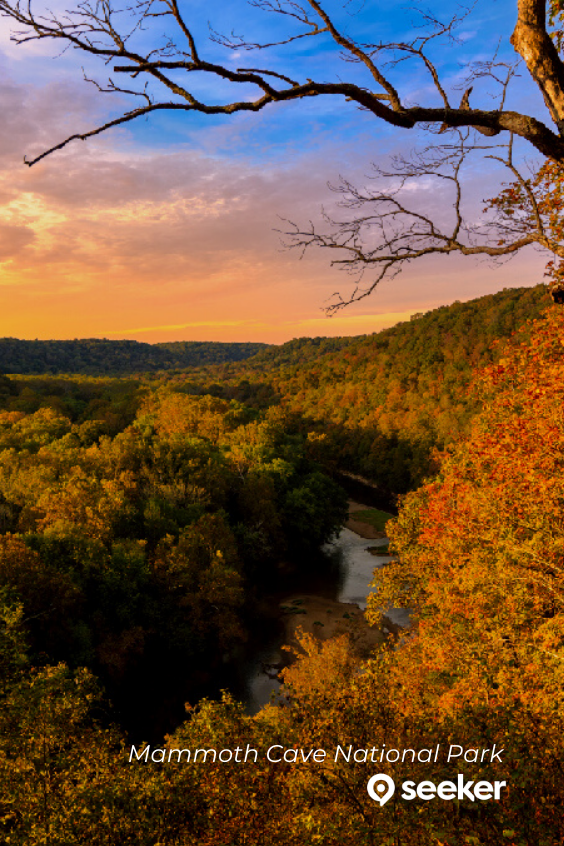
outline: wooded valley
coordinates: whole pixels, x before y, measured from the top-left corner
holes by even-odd
[[[8,844],[310,844],[555,846],[563,842],[564,618],[564,477],[564,317],[538,285],[442,308],[380,333],[359,338],[301,339],[263,351],[243,362],[143,371],[125,378],[95,375],[4,374],[0,381],[0,832]],[[321,642],[304,635],[296,659],[282,672],[286,699],[250,717],[227,691],[221,700],[196,700],[206,678],[243,643],[262,603],[288,576],[287,561],[304,568],[315,566],[316,550],[339,531],[347,516],[346,494],[335,480],[337,472],[359,473],[396,501],[398,515],[386,525],[395,561],[378,570],[366,616],[376,627],[389,606],[410,608],[413,624],[399,638],[391,633],[362,665],[346,635]],[[503,748],[503,759],[450,765],[443,758],[425,763],[314,763],[224,762],[129,762],[132,739],[141,750],[139,711],[172,695],[168,679],[186,678],[187,718],[150,742],[161,749],[303,748],[447,748],[452,742],[466,749]],[[376,771],[401,779],[441,781],[463,771],[468,779],[508,782],[499,802],[390,801],[382,809],[367,796],[366,781]]]

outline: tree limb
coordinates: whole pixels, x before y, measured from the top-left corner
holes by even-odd
[[[143,0],[130,10],[131,25],[125,34],[118,31],[118,23],[123,24],[123,14],[113,8],[110,0],[82,1],[76,8],[61,15],[36,16],[30,6],[18,1],[0,0],[0,13],[16,22],[21,29],[12,36],[18,44],[44,39],[56,41],[114,64],[114,72],[152,81],[157,87],[151,94],[151,108],[134,109],[85,133],[74,133],[41,155],[26,162],[31,165],[74,140],[87,138],[156,110],[180,110],[211,114],[232,115],[241,111],[258,111],[271,104],[317,97],[338,97],[353,103],[390,125],[406,129],[426,124],[446,128],[474,127],[483,134],[491,136],[507,131],[524,139],[543,155],[564,162],[564,139],[560,134],[564,112],[564,69],[554,45],[546,31],[544,0],[518,0],[518,22],[512,37],[515,47],[524,57],[533,79],[537,82],[557,127],[555,132],[538,118],[510,110],[471,108],[464,98],[458,108],[452,108],[447,90],[426,50],[432,38],[445,37],[453,40],[453,30],[463,17],[455,17],[447,24],[430,20],[436,30],[429,36],[419,36],[409,44],[363,45],[344,34],[318,0],[304,0],[303,4],[289,0],[256,0],[252,5],[264,11],[275,12],[295,22],[304,31],[264,44],[249,42],[235,36],[232,41],[216,36],[219,43],[251,49],[265,49],[272,44],[283,45],[305,35],[330,38],[342,52],[342,57],[363,66],[368,73],[369,85],[346,81],[300,80],[297,74],[251,68],[232,69],[226,65],[204,60],[197,45],[196,36],[178,7],[177,0]],[[421,62],[430,74],[442,105],[406,105],[397,88],[375,62],[375,56],[384,50],[403,52],[407,57]],[[261,92],[255,97],[231,97],[227,103],[204,102],[178,80],[178,70],[189,75],[200,73],[236,86],[253,86]],[[141,53],[132,46],[135,34],[162,16],[170,16],[175,22],[186,49],[169,40],[165,46]],[[123,94],[143,94],[121,87],[110,79],[110,89]],[[483,65],[482,74],[496,78],[492,69]],[[168,90],[166,98],[158,95],[158,86]]]
[[[564,258],[564,244],[551,237],[546,220],[529,183],[513,164],[513,142],[510,138],[505,158],[495,154],[496,146],[482,146],[471,142],[469,135],[460,133],[459,143],[432,147],[408,160],[395,157],[393,170],[387,171],[374,167],[377,182],[393,180],[393,187],[387,190],[359,188],[344,180],[333,190],[342,197],[338,205],[351,213],[341,220],[323,213],[325,228],[322,232],[311,223],[305,229],[289,221],[290,228],[283,233],[286,247],[298,248],[301,254],[313,246],[338,254],[330,263],[356,276],[357,281],[350,297],[335,294],[335,301],[325,309],[329,315],[371,294],[384,278],[397,275],[410,262],[431,255],[447,255],[481,256],[495,260],[511,257],[528,245],[536,245]],[[463,169],[470,157],[480,152],[503,165],[518,181],[529,205],[517,214],[500,210],[484,225],[470,224],[464,220],[462,205]],[[450,222],[442,225],[425,212],[406,205],[402,198],[414,181],[425,178],[439,181],[453,191]],[[370,278],[364,287],[360,283],[367,274]]]

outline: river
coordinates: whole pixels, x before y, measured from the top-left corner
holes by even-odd
[[[386,538],[366,539],[345,527],[333,542],[325,545],[320,560],[312,567],[292,569],[288,576],[288,588],[262,601],[257,613],[256,624],[249,626],[249,641],[219,667],[215,667],[210,679],[204,679],[198,691],[190,678],[190,691],[182,689],[178,674],[159,676],[159,683],[148,689],[139,690],[135,700],[144,703],[132,713],[131,704],[126,702],[123,720],[129,725],[131,741],[143,739],[155,742],[167,732],[173,731],[185,717],[183,703],[189,698],[193,704],[203,696],[219,699],[222,689],[228,689],[238,701],[243,702],[248,713],[253,715],[271,700],[275,701],[280,688],[278,672],[285,662],[282,647],[289,639],[282,609],[285,605],[294,616],[294,623],[310,622],[315,621],[310,629],[322,636],[332,636],[332,629],[337,626],[337,633],[356,621],[368,634],[368,639],[378,639],[380,635],[364,626],[360,609],[365,610],[374,572],[392,559],[387,555],[372,555],[368,549],[386,545]],[[386,615],[394,624],[404,627],[409,625],[409,615],[404,609],[388,609]]]
[[[324,574],[309,582],[304,590],[300,590],[300,597],[318,597],[335,602],[347,604],[353,603],[363,610],[366,608],[368,595],[374,590],[369,586],[374,577],[374,570],[383,566],[391,560],[388,555],[374,556],[367,549],[386,545],[386,539],[365,539],[345,527],[335,540],[324,547],[323,552],[327,560],[327,567]],[[284,657],[281,648],[287,638],[279,626],[239,664],[237,697],[245,702],[248,712],[253,714],[278,695],[280,684],[276,676],[276,668],[280,666]],[[408,613],[405,609],[389,609],[386,616],[396,625],[404,627],[410,624]],[[282,606],[296,596],[295,591],[287,596],[276,597]]]

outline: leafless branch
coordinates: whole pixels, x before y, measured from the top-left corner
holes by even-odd
[[[505,94],[515,74],[514,66],[495,61],[474,66],[471,72],[473,81],[489,76],[501,89],[499,108],[471,108],[466,94],[458,107],[451,106],[451,97],[428,50],[436,41],[456,42],[456,28],[472,9],[465,10],[445,23],[424,13],[425,30],[406,43],[360,42],[349,36],[318,0],[251,0],[257,10],[275,14],[294,29],[263,43],[238,36],[225,37],[212,32],[212,40],[230,49],[261,50],[288,45],[301,37],[322,37],[338,51],[335,59],[351,60],[365,69],[366,83],[301,79],[298,73],[270,69],[242,68],[236,69],[204,59],[197,34],[175,0],[143,0],[123,9],[112,6],[112,0],[81,0],[76,7],[58,15],[47,11],[38,16],[24,0],[0,0],[0,14],[10,18],[17,28],[12,37],[18,45],[34,40],[49,40],[112,64],[114,73],[128,74],[151,84],[137,91],[112,81],[98,89],[151,98],[151,111],[167,109],[229,115],[244,111],[258,111],[274,103],[320,97],[336,97],[351,102],[392,126],[409,129],[419,125],[449,129],[471,126],[490,137],[506,131],[524,138],[545,156],[564,161],[564,139],[559,135],[560,119],[564,117],[564,93],[560,112],[559,79],[564,92],[564,71],[557,55],[542,59],[542,80],[527,58],[529,71],[546,97],[550,77],[551,110],[558,128],[556,132],[536,117],[505,110]],[[422,104],[407,106],[394,81],[377,61],[382,53],[397,54],[387,66],[392,69],[402,57],[423,62],[441,99],[441,107]],[[181,83],[177,72],[185,72],[187,81],[196,73],[213,77],[232,86],[250,86],[243,96],[232,96],[228,102],[202,101],[187,84]],[[531,32],[542,29],[544,19],[538,0],[518,0],[519,22],[514,39],[517,50]],[[148,113],[145,109],[134,109],[87,132],[72,134],[38,157],[26,161],[30,165],[78,138],[85,139]],[[141,50],[138,34],[152,29],[154,21],[164,18],[175,22],[177,42],[173,36],[157,47],[158,32],[150,50]]]
[[[458,254],[468,256],[482,256],[494,260],[510,257],[525,247],[534,244],[564,257],[564,246],[550,239],[530,185],[513,163],[513,138],[503,148],[506,156],[497,155],[498,145],[483,145],[473,142],[469,132],[460,132],[457,143],[431,147],[409,158],[394,157],[390,171],[375,166],[371,179],[378,187],[357,187],[345,179],[332,189],[340,198],[337,207],[346,211],[345,219],[324,213],[322,229],[310,223],[305,229],[287,220],[288,228],[283,234],[285,246],[298,249],[301,255],[313,246],[336,253],[330,264],[356,276],[355,288],[348,297],[337,293],[326,311],[329,315],[371,294],[383,278],[393,278],[410,263],[425,256]],[[530,207],[515,219],[498,214],[482,225],[465,221],[462,208],[464,169],[469,159],[479,153],[503,165],[523,187],[530,201]],[[406,204],[405,198],[414,196],[411,188],[427,179],[429,196],[442,185],[451,198],[450,213],[444,222],[435,219],[427,212]]]
[[[471,5],[442,22],[426,11],[412,37],[397,43],[381,41],[378,23],[372,24],[371,38],[350,37],[345,24],[326,8],[331,0],[249,0],[254,9],[274,15],[280,23],[271,37],[261,41],[232,33],[229,37],[211,30],[211,41],[227,50],[262,51],[262,56],[275,47],[275,66],[232,68],[233,57],[212,61],[188,11],[181,10],[177,0],[131,0],[133,5],[118,9],[111,0],[80,0],[72,10],[36,14],[29,0],[0,0],[0,14],[11,19],[17,28],[12,37],[17,44],[43,40],[94,58],[113,69],[109,79],[105,69],[103,85],[91,76],[85,77],[99,92],[144,99],[144,103],[85,132],[74,133],[25,163],[30,166],[77,140],[84,140],[158,111],[178,111],[230,116],[242,112],[258,112],[273,104],[322,97],[356,105],[384,123],[404,130],[419,126],[434,135],[449,131],[450,144],[436,144],[409,160],[395,159],[391,171],[375,170],[375,188],[356,188],[345,179],[335,190],[340,196],[340,208],[354,214],[346,220],[325,215],[322,229],[289,224],[288,242],[303,251],[315,245],[331,251],[332,263],[355,275],[358,281],[351,297],[338,297],[329,312],[369,295],[383,278],[399,273],[406,264],[428,255],[476,255],[497,259],[513,255],[532,243],[564,259],[564,251],[535,196],[534,185],[522,175],[513,158],[513,139],[519,137],[548,159],[564,164],[564,65],[546,27],[546,0],[517,0],[517,24],[510,40],[547,105],[552,122],[505,108],[508,91],[517,74],[517,64],[498,57],[470,64],[459,104],[456,84],[450,88],[441,74],[441,50],[458,46],[458,28],[472,11]],[[464,217],[462,192],[467,161],[479,153],[507,169],[524,200],[511,214],[498,207],[483,225],[471,224]],[[290,58],[288,68],[279,69],[280,58],[295,41],[318,38],[336,60],[326,65],[328,78],[312,79]],[[451,212],[448,221],[432,219],[429,213],[406,202],[413,180],[428,180],[451,194]],[[410,91],[397,71],[406,61],[422,65],[434,85],[431,100],[409,104]],[[197,95],[194,75],[218,81],[222,96]],[[355,65],[352,80],[343,80],[334,67],[341,61]],[[476,143],[473,130],[489,138],[500,138],[500,144]],[[139,87],[115,82],[118,74],[139,83]],[[163,22],[175,26],[172,38],[162,32]],[[488,107],[473,107],[485,93]],[[484,90],[484,82],[493,84],[494,94]],[[154,36],[146,49],[147,31]],[[371,277],[366,285],[360,284],[367,273]]]

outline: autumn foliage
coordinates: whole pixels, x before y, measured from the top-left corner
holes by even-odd
[[[531,842],[532,821],[537,825],[536,842],[559,843],[563,834],[556,808],[562,797],[564,702],[564,540],[562,456],[564,452],[564,317],[554,309],[534,325],[532,338],[481,376],[475,387],[483,404],[483,412],[475,419],[470,436],[444,457],[438,477],[404,499],[399,517],[389,528],[399,560],[378,578],[378,593],[373,596],[370,613],[373,620],[382,601],[412,607],[416,629],[395,656],[394,675],[403,691],[404,708],[411,709],[415,700],[432,706],[437,722],[455,725],[458,735],[483,733],[507,748],[506,759],[514,781],[507,811],[527,808],[521,842]],[[418,673],[406,686],[404,680],[416,665]]]
[[[249,574],[242,558],[271,540],[258,532],[257,517],[267,514],[282,534],[315,499],[321,482],[298,448],[298,434],[289,432],[291,418],[274,409],[261,422],[242,422],[247,412],[212,398],[200,401],[163,392],[147,400],[133,427],[116,437],[81,446],[51,413],[5,419],[5,438],[22,438],[35,449],[37,480],[26,450],[6,449],[0,474],[10,527],[0,543],[0,737],[0,832],[8,844],[138,843],[142,846],[325,844],[332,846],[556,846],[564,841],[564,501],[564,315],[552,309],[520,332],[489,367],[475,376],[472,401],[480,408],[466,437],[436,457],[438,474],[402,499],[399,516],[387,525],[397,560],[377,572],[367,615],[375,623],[390,604],[411,609],[412,627],[397,640],[392,637],[361,665],[346,636],[321,643],[304,634],[296,661],[284,671],[284,704],[250,716],[227,694],[218,702],[203,701],[188,710],[186,721],[158,744],[165,748],[231,748],[248,744],[262,753],[258,762],[192,764],[128,763],[125,740],[108,725],[107,711],[91,673],[40,657],[38,638],[49,633],[45,646],[55,655],[70,639],[78,650],[79,615],[90,608],[92,645],[107,673],[124,671],[156,636],[150,620],[180,657],[195,656],[199,644],[222,651],[240,636],[238,612]],[[396,796],[382,809],[367,796],[366,782],[374,772],[388,772],[396,781],[453,779],[460,772],[472,780],[506,780],[507,788],[499,802],[406,802]],[[502,758],[449,763],[444,758],[389,763],[335,760],[269,764],[263,754],[272,743],[290,749],[433,749],[456,744],[466,749],[503,749]],[[52,629],[42,622],[45,604],[60,600],[63,609]],[[101,533],[103,507],[112,518],[110,535]],[[52,506],[40,498],[46,484],[53,491]],[[228,490],[244,479],[234,503]]]

